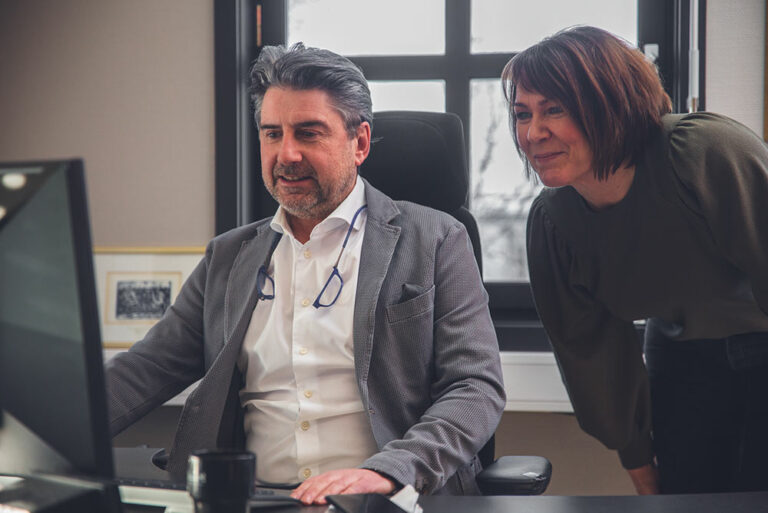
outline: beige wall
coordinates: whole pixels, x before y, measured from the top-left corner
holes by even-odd
[[[759,134],[763,133],[764,72],[765,52],[766,0],[707,0],[706,47],[706,110],[722,113],[740,121]]]
[[[0,157],[1,161],[79,156],[85,159],[94,244],[110,246],[172,246],[205,244],[214,233],[214,115],[213,0],[0,0]]]

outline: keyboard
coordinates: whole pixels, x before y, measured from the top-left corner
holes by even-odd
[[[119,486],[140,487],[156,488],[174,490],[186,490],[186,486],[184,483],[176,482],[165,479],[137,478],[119,477],[114,480]]]
[[[194,513],[194,504],[191,497],[186,490],[140,486],[121,485],[119,488],[122,502],[127,504],[153,506],[162,506],[166,508],[165,513]],[[263,488],[257,488],[256,492],[251,498],[249,504],[251,511],[269,507],[295,505],[300,506],[301,502],[289,496],[290,490]]]
[[[186,486],[182,483],[167,480],[139,478],[130,478],[120,477],[115,479],[116,484],[120,486],[133,487],[142,487],[173,490],[179,490],[186,491]],[[277,488],[257,487],[251,499],[255,501],[271,498],[275,498],[278,500],[286,500],[295,501],[295,499],[290,499],[290,494],[292,490],[288,489]]]
[[[151,506],[162,506],[166,508],[166,512],[183,513],[194,513],[194,505],[191,496],[184,490],[140,486],[120,485],[119,489],[122,503]]]

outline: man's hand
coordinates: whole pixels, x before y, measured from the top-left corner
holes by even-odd
[[[644,495],[659,494],[659,481],[657,469],[653,464],[649,464],[633,469],[628,469],[627,471],[634,485],[638,495]]]
[[[292,492],[291,496],[300,500],[305,504],[326,504],[325,495],[374,493],[385,494],[391,493],[395,488],[395,483],[391,480],[374,471],[354,468],[329,471],[308,479]]]

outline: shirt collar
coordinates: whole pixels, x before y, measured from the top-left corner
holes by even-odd
[[[322,221],[314,227],[310,235],[310,239],[314,236],[321,236],[341,226],[348,228],[357,210],[365,204],[365,187],[364,180],[358,175],[356,178],[356,183],[353,189],[337,208]],[[279,206],[270,224],[271,228],[280,233],[287,234],[293,238],[293,235],[284,210],[282,206]],[[359,219],[352,231],[358,231],[362,225]]]

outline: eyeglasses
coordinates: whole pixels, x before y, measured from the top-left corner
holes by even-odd
[[[339,271],[338,266],[342,254],[346,246],[359,214],[368,206],[363,204],[354,214],[340,250],[329,277],[325,283],[317,297],[312,304],[314,308],[318,309],[322,307],[326,308],[332,306],[338,299],[342,290],[344,283]],[[263,265],[258,269],[257,280],[257,295],[260,300],[273,300],[275,296],[275,286],[274,279],[267,274],[267,265]],[[326,294],[329,296],[335,292],[332,300],[327,301]]]

